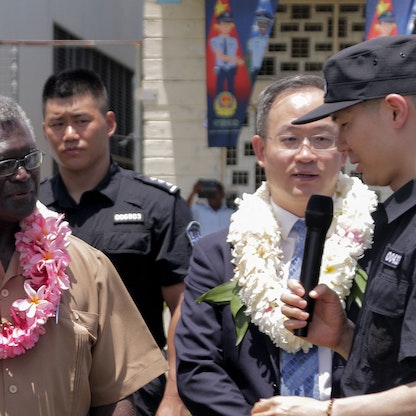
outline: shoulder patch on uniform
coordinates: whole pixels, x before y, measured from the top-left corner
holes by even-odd
[[[155,177],[151,177],[139,174],[138,174],[134,177],[139,180],[140,180],[144,183],[157,187],[160,189],[164,190],[172,194],[175,194],[180,192],[180,190],[178,186],[160,179]]]
[[[200,224],[196,221],[191,221],[188,225],[186,229],[187,236],[192,246],[202,237],[201,235]]]
[[[395,269],[399,267],[403,259],[403,254],[388,247],[382,259],[383,264],[384,264],[391,267]]]

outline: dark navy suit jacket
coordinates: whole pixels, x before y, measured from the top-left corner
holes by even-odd
[[[230,280],[233,275],[233,265],[231,261],[231,246],[226,241],[228,229],[208,235],[197,242],[194,248],[188,276],[186,280],[187,285],[181,310],[181,316],[176,329],[175,341],[177,358],[177,379],[179,394],[193,416],[241,416],[250,415],[251,408],[260,399],[279,394],[279,350],[266,335],[260,332],[257,327],[251,324],[241,344],[236,346],[236,331],[229,305],[224,306],[212,305],[205,302],[199,303],[195,301],[199,296],[214,287]],[[334,368],[333,379],[333,396],[338,396],[339,375],[345,362],[335,353],[333,363]]]

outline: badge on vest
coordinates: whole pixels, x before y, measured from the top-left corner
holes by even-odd
[[[384,256],[382,260],[382,263],[395,269],[399,267],[403,259],[403,253],[400,253],[391,249],[392,248],[388,248],[386,251]]]
[[[114,214],[113,221],[115,224],[132,223],[139,223],[143,222],[143,214],[139,212],[135,212],[131,213],[118,213]]]

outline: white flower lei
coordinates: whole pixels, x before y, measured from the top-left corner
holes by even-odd
[[[281,246],[281,231],[270,202],[270,191],[265,181],[254,194],[244,194],[242,199],[237,200],[239,207],[232,217],[227,241],[233,244],[232,252],[234,267],[234,275],[232,279],[239,287],[239,296],[246,307],[246,313],[254,324],[258,326],[261,332],[266,333],[278,347],[290,352],[295,352],[302,349],[306,352],[311,347],[310,343],[294,335],[283,327],[283,322],[287,319],[281,312],[281,303],[280,298],[283,291],[287,290],[283,277],[283,256]],[[329,229],[323,255],[320,276],[320,283],[325,283],[337,293],[342,301],[348,295],[357,269],[357,261],[363,254],[364,250],[371,246],[374,226],[371,214],[376,208],[377,200],[375,193],[359,180],[340,173],[335,192],[333,220]]]

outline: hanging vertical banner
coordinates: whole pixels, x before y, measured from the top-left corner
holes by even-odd
[[[368,0],[366,6],[366,32],[365,39],[367,40],[375,37],[382,36],[402,34],[409,34],[413,32],[414,9],[415,0]]]
[[[271,28],[278,0],[247,0],[243,2],[239,0],[206,0],[206,58],[208,147],[232,147],[236,145],[239,133],[244,121],[251,93],[257,74],[260,69]]]

